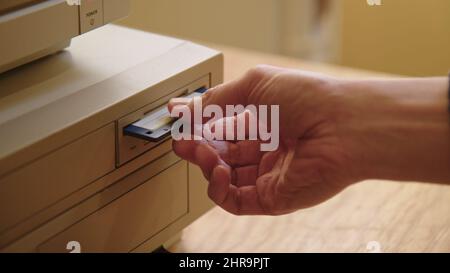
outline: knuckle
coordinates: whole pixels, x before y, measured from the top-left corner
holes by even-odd
[[[268,69],[266,65],[258,65],[254,67],[250,69],[249,69],[246,76],[252,79],[259,79],[263,77],[267,74],[267,71]]]
[[[231,145],[229,151],[229,158],[230,164],[234,166],[239,164],[240,159],[241,155],[241,153],[240,149],[238,145]]]
[[[216,93],[217,87],[214,88],[212,88],[207,92],[205,93],[201,96],[202,104],[207,105],[210,103],[211,99],[211,98],[213,95],[215,91]]]

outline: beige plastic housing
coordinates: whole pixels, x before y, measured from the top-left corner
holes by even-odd
[[[219,52],[193,43],[117,26],[109,25],[74,39],[68,50],[23,66],[0,75],[0,252],[72,252],[74,243],[83,252],[149,252],[162,245],[212,206],[206,194],[206,183],[199,169],[181,160],[172,152],[170,139],[154,144],[122,135],[122,128],[137,119],[144,113],[167,103],[170,98],[192,92],[198,88],[215,86],[223,81],[223,57]]]
[[[6,71],[56,52],[64,48],[69,46],[72,38],[104,25],[127,15],[130,9],[130,0],[124,0],[13,0],[0,0],[0,73]]]

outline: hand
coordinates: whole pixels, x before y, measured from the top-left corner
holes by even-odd
[[[403,174],[413,167],[408,163],[415,155],[419,166],[424,155],[412,153],[415,141],[398,143],[399,136],[408,138],[404,131],[397,132],[396,128],[405,121],[402,111],[395,114],[397,98],[386,95],[383,88],[405,89],[414,94],[411,84],[405,86],[398,82],[354,82],[311,73],[266,66],[261,66],[250,71],[240,79],[211,89],[202,97],[203,107],[216,104],[224,110],[226,105],[279,105],[280,113],[280,147],[274,152],[261,152],[260,148],[261,140],[228,141],[186,140],[174,141],[173,148],[176,154],[200,167],[209,183],[208,194],[213,201],[224,209],[236,215],[249,214],[280,215],[318,204],[332,197],[353,183],[370,178],[409,179]],[[442,156],[444,164],[439,164],[441,177],[450,177],[447,167],[450,161],[450,153]],[[443,149],[450,147],[444,139],[448,134],[448,127],[444,126],[436,141]],[[435,105],[438,110],[430,114],[434,120],[438,115],[443,122],[447,116],[442,114],[441,104]],[[245,121],[247,113],[232,117],[234,124]],[[224,119],[213,123],[212,130],[220,126],[226,131]],[[439,89],[439,94],[445,85],[440,82],[430,86]],[[431,84],[414,82],[412,86],[425,87]],[[173,101],[169,105],[169,110],[181,106]],[[191,101],[186,105],[193,110],[193,105]],[[408,154],[409,158],[401,157],[402,153]],[[393,171],[392,166],[399,167]],[[423,178],[417,175],[412,178]],[[388,108],[384,108],[384,101]]]
[[[208,193],[211,199],[226,210],[235,214],[267,214],[274,215],[287,213],[317,204],[331,197],[358,179],[352,167],[350,155],[343,145],[335,122],[338,116],[340,102],[338,96],[328,90],[338,81],[325,76],[271,67],[259,67],[249,72],[239,80],[211,89],[203,97],[203,106],[215,104],[225,109],[225,105],[249,104],[260,105],[280,105],[280,147],[274,152],[260,152],[260,141],[247,140],[234,142],[222,141],[196,141],[182,140],[173,143],[173,150],[181,157],[200,166],[205,176],[210,181]],[[213,126],[223,126],[223,121],[217,121]],[[170,111],[177,104],[171,103],[169,107]],[[236,122],[240,122],[240,117],[235,118]]]

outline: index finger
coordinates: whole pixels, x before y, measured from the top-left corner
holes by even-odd
[[[246,78],[242,78],[237,80],[211,88],[200,97],[196,98],[195,99],[201,99],[202,113],[205,108],[210,105],[215,105],[219,106],[223,110],[225,110],[227,105],[243,105],[247,104],[247,98],[248,84]],[[182,99],[178,98],[175,98],[169,101],[168,108],[169,112],[171,112],[175,106],[187,106],[190,108],[191,114],[194,114],[194,99]]]

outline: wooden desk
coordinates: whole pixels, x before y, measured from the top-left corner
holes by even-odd
[[[379,242],[382,252],[450,252],[450,186],[430,185],[415,183],[400,183],[384,181],[367,181],[350,187],[341,194],[319,206],[284,216],[273,217],[233,216],[216,207],[184,230],[181,240],[169,249],[174,252],[369,252],[366,245],[373,240]],[[263,63],[315,71],[348,77],[356,77],[379,76],[379,74],[326,65],[309,63],[282,57],[244,51],[231,48],[218,47],[225,55],[225,82],[234,79],[256,64]]]

